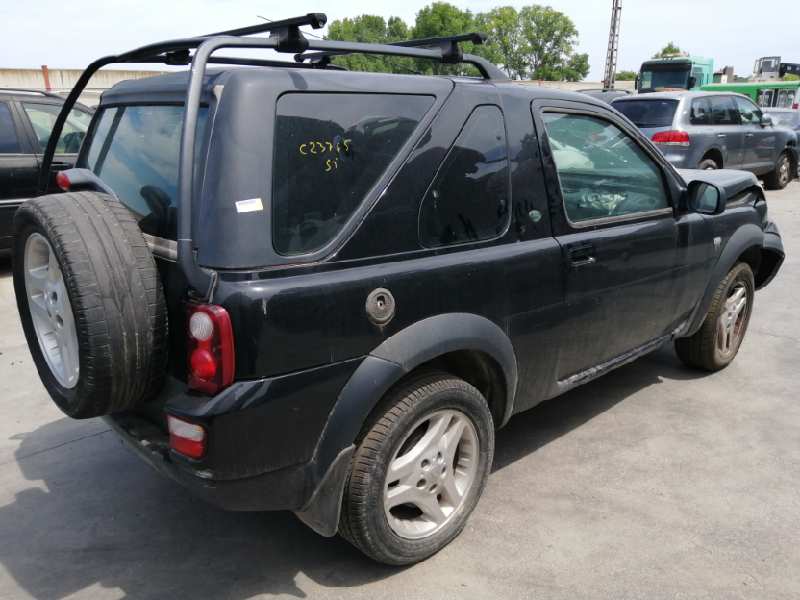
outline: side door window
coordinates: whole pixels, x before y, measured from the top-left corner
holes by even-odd
[[[0,102],[0,154],[17,154],[22,152],[21,147],[12,115],[8,104],[4,102]]]
[[[670,208],[660,169],[638,144],[613,123],[594,116],[572,113],[544,112],[543,118],[560,183],[566,216],[573,225],[581,225],[595,220],[631,216]]]
[[[714,125],[739,125],[739,120],[738,112],[731,96],[711,96],[710,100],[712,111],[712,121]]]
[[[767,108],[771,107],[772,105],[773,94],[774,90],[770,89],[758,89],[758,104],[760,107]]]
[[[23,102],[22,106],[32,126],[38,147],[36,152],[43,153],[49,140],[51,132],[61,108],[60,105]],[[65,122],[62,133],[55,150],[55,154],[77,154],[87,130],[92,115],[77,109],[73,109]]]
[[[690,112],[690,123],[693,125],[711,125],[712,121],[711,116],[711,107],[709,98],[699,98],[692,100]]]
[[[502,111],[495,105],[482,105],[473,111],[443,162],[436,177],[426,193],[421,205],[419,217],[419,234],[422,245],[426,247],[438,247],[492,239],[501,236],[506,230],[510,221],[510,209],[509,165],[506,134]]]
[[[735,101],[740,117],[742,124],[749,125],[760,125],[762,112],[751,101],[743,97],[736,97]]]

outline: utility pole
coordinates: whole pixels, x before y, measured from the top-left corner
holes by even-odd
[[[603,89],[614,89],[619,41],[619,34],[621,14],[621,0],[613,0],[611,21],[609,39],[603,84]]]

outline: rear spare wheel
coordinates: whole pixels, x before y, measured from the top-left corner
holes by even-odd
[[[43,384],[57,405],[68,415],[75,418],[87,418],[131,409],[153,396],[161,386],[165,374],[167,351],[167,312],[161,284],[154,260],[131,212],[107,194],[86,191],[45,196],[25,202],[16,212],[13,278],[18,309],[29,348]]]

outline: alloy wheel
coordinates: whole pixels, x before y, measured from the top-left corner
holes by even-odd
[[[386,518],[392,531],[399,536],[408,539],[417,539],[430,536],[447,525],[464,503],[466,498],[476,481],[479,459],[479,443],[476,430],[470,419],[463,413],[455,410],[439,410],[425,417],[414,426],[398,448],[388,466],[383,500]]]
[[[33,233],[26,239],[23,263],[27,302],[39,346],[51,372],[60,385],[68,389],[73,388],[77,385],[79,373],[79,352],[76,328],[71,305],[58,260],[51,245],[45,237],[38,233]]]

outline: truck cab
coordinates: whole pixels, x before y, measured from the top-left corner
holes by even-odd
[[[692,90],[713,82],[714,63],[713,59],[681,55],[654,59],[647,61],[642,64],[636,80],[636,89],[638,93],[675,90]]]

